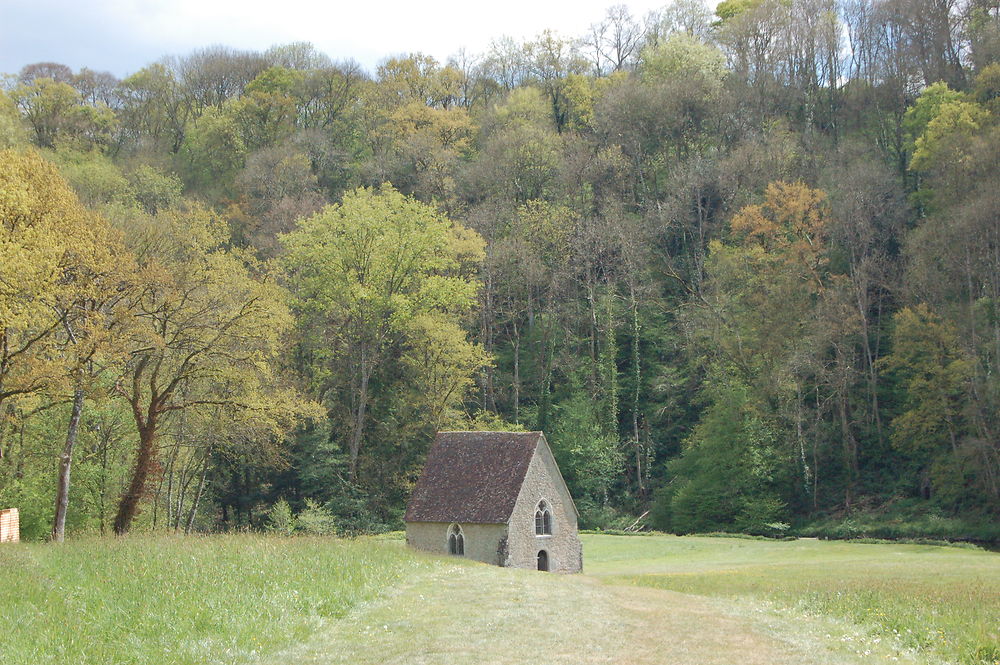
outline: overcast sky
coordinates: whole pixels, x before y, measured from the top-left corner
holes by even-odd
[[[199,47],[221,44],[243,49],[263,50],[272,45],[307,40],[335,59],[353,58],[370,70],[385,56],[416,52],[428,53],[442,61],[464,47],[471,53],[484,52],[491,40],[506,35],[520,39],[532,37],[548,27],[565,36],[581,36],[590,24],[597,22],[616,0],[502,0],[483,3],[472,0],[357,0],[346,2],[335,0],[0,0],[0,72],[15,73],[25,64],[42,61],[65,63],[76,70],[83,66],[124,76],[166,55],[181,55]],[[634,15],[641,18],[652,9],[660,8],[668,0],[634,0],[626,3]]]

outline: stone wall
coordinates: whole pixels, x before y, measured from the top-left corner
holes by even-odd
[[[19,542],[19,513],[18,509],[14,508],[0,511],[0,543],[11,542]]]
[[[538,551],[545,550],[548,554],[550,571],[574,573],[582,571],[582,548],[577,529],[577,516],[570,496],[559,474],[558,467],[545,442],[540,442],[532,458],[510,521],[509,554],[508,565],[521,568],[537,569]],[[536,507],[543,498],[549,504],[553,518],[552,535],[536,535],[534,518]]]
[[[505,565],[501,558],[506,546],[507,527],[503,524],[460,524],[464,538],[464,557],[495,565]],[[440,554],[448,554],[448,533],[452,523],[428,522],[412,522],[406,524],[406,539],[409,546],[417,549]]]

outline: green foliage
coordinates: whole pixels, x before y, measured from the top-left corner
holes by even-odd
[[[526,431],[525,427],[520,424],[507,422],[498,414],[486,411],[480,410],[472,415],[464,429],[471,431],[497,431],[520,432]]]
[[[724,54],[715,47],[705,43],[692,36],[682,33],[675,33],[659,44],[648,46],[643,50],[641,70],[642,77],[645,82],[660,82],[672,79],[680,79],[685,81],[685,85],[702,90],[706,96],[714,97],[719,94],[726,72]]]
[[[528,41],[500,40],[482,57],[464,54],[446,65],[420,53],[386,59],[372,78],[350,61],[336,64],[309,44],[288,44],[258,54],[219,47],[160,61],[125,78],[48,63],[29,65],[0,92],[0,148],[41,145],[70,186],[18,153],[0,165],[0,448],[0,492],[26,508],[26,529],[41,536],[54,461],[67,427],[70,386],[87,377],[68,522],[73,533],[104,528],[115,498],[132,497],[141,527],[187,530],[258,527],[280,496],[301,510],[308,498],[334,514],[343,533],[396,527],[435,428],[540,427],[548,432],[588,523],[614,529],[653,506],[658,524],[776,533],[787,521],[921,493],[943,511],[964,516],[995,514],[1000,501],[997,264],[998,26],[987,8],[947,13],[912,0],[874,9],[824,0],[732,0],[716,6],[717,23],[699,2],[682,0],[640,22],[617,8],[582,41],[545,32]],[[164,409],[145,445],[131,404],[106,405],[109,392]],[[128,487],[129,453],[144,447],[151,454],[149,483]],[[324,421],[294,430],[295,414],[318,413],[291,385],[324,407]],[[233,330],[224,314],[246,305],[259,325]],[[749,459],[763,450],[774,480],[760,482]],[[96,437],[91,411],[118,423]],[[227,340],[215,352],[201,352],[214,330]],[[193,365],[152,389],[193,351]],[[922,305],[935,315],[902,333]],[[846,68],[841,52],[845,33],[857,57]],[[724,490],[744,483],[739,502]]]
[[[733,18],[751,9],[759,3],[759,0],[725,0],[717,5],[715,12],[722,22]]]
[[[438,428],[462,418],[458,408],[472,384],[473,374],[489,360],[480,346],[469,341],[460,324],[473,305],[478,285],[473,273],[482,257],[483,241],[477,234],[451,222],[430,206],[407,197],[387,185],[378,190],[360,189],[345,195],[344,201],[300,222],[297,230],[282,238],[287,250],[284,260],[296,294],[304,351],[313,359],[307,370],[315,386],[330,396],[343,395],[345,399],[327,403],[334,434],[348,456],[349,481],[359,481],[359,467],[368,459],[380,467],[381,463],[363,444],[377,426],[388,427],[389,457],[399,456],[397,469],[408,474],[412,458],[402,454],[416,436],[426,436],[425,427]],[[370,422],[369,405],[392,405],[380,422]],[[389,492],[399,479],[381,489]],[[380,391],[375,391],[373,381],[380,381]]]
[[[863,512],[857,511],[847,516],[835,515],[823,518],[795,528],[795,533],[802,536],[836,539],[876,539],[922,541],[937,540],[938,544],[961,543],[980,543],[994,546],[1000,542],[1000,526],[987,516],[979,518],[971,514],[967,517],[953,517],[939,507],[917,498],[895,500],[889,504]]]
[[[106,155],[97,150],[80,151],[67,148],[57,150],[53,156],[53,160],[59,167],[61,173],[71,185],[81,201],[89,207],[95,207],[103,205],[131,205],[136,199],[130,182],[121,169]]]
[[[287,501],[283,497],[273,505],[266,513],[268,530],[281,535],[290,535],[297,529],[297,522]]]
[[[307,499],[305,508],[295,516],[294,527],[295,531],[310,535],[330,535],[337,532],[337,520],[327,509],[311,499]]]
[[[67,83],[43,77],[17,86],[12,90],[11,95],[24,114],[25,119],[34,132],[34,140],[40,147],[51,148],[58,143],[68,144],[80,149],[86,150],[93,146],[107,144],[117,119],[113,111],[103,104],[95,106],[84,104],[79,92]]]
[[[709,397],[711,401],[680,456],[667,466],[672,488],[658,499],[658,526],[680,533],[732,530],[758,534],[769,533],[772,524],[787,516],[787,505],[781,494],[782,460],[775,431],[751,401],[750,392],[746,385],[723,379],[723,383],[713,386]],[[661,503],[669,499],[669,510]]]
[[[146,212],[154,215],[158,212],[178,205],[182,201],[183,183],[173,174],[164,172],[149,165],[141,164],[126,174],[133,196]]]
[[[968,138],[975,134],[990,118],[990,113],[978,104],[957,100],[940,103],[937,107],[935,115],[927,123],[923,132],[916,138],[910,168],[916,171],[928,171],[935,167],[943,158],[942,152],[964,138]]]
[[[198,118],[187,128],[178,156],[179,171],[187,186],[219,196],[230,193],[236,174],[243,165],[247,148],[239,127],[231,115],[216,109],[211,109]]]
[[[964,101],[964,95],[960,92],[953,90],[943,81],[939,81],[924,89],[911,107],[906,110],[903,120],[903,127],[907,133],[911,146],[925,132],[928,126],[939,114],[943,106]]]
[[[22,119],[14,102],[7,93],[0,91],[0,149],[23,147],[27,142],[27,132]]]
[[[622,456],[617,445],[617,438],[607,432],[602,423],[602,415],[591,400],[579,391],[572,391],[568,399],[554,406],[551,425],[547,435],[560,468],[581,513],[581,522],[586,529],[603,525],[597,515],[607,507],[611,486],[619,476],[622,468]]]
[[[962,419],[962,407],[964,391],[968,390],[973,366],[958,346],[957,331],[922,303],[914,308],[904,308],[895,315],[892,337],[892,353],[884,358],[885,367],[899,383],[904,392],[903,411],[893,421],[893,442],[895,446],[922,459],[933,458],[949,449],[954,449],[963,430]]]

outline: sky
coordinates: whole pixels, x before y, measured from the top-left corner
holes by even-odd
[[[548,28],[570,38],[584,34],[590,25],[602,19],[608,7],[621,0],[503,0],[488,2],[469,0],[355,0],[347,3],[340,0],[0,0],[0,73],[17,73],[25,64],[44,61],[61,62],[76,70],[85,67],[123,77],[166,55],[182,55],[200,47],[221,44],[241,49],[264,50],[275,44],[307,41],[336,60],[353,58],[370,71],[386,56],[417,52],[427,53],[442,61],[462,48],[473,54],[485,51],[492,40],[506,35],[517,39],[530,38]],[[663,6],[668,0],[633,0],[625,3],[638,19]]]

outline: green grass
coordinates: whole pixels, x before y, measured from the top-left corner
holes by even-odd
[[[159,537],[73,541],[64,545],[24,544],[0,547],[0,627],[0,663],[78,665],[233,663],[256,662],[263,656],[308,637],[328,621],[342,616],[359,603],[369,600],[428,563],[427,559],[409,554],[396,543],[359,539],[354,541],[325,538],[288,538],[235,535],[191,538]]]
[[[641,538],[586,536],[585,551],[588,572],[604,577],[608,582],[638,585],[716,597],[761,599],[808,614],[817,614],[845,618],[881,638],[897,640],[903,645],[942,660],[972,664],[1000,665],[1000,555],[979,550],[911,545],[868,544],[806,540],[783,542],[717,538],[658,536]]]
[[[743,641],[758,639],[785,659],[770,662],[846,663],[907,661],[1000,665],[1000,554],[963,548],[800,540],[791,542],[705,537],[584,535],[586,576],[558,576],[507,570],[412,553],[393,535],[352,540],[241,535],[182,538],[153,536],[71,541],[63,545],[27,544],[0,546],[0,626],[0,663],[93,665],[381,662],[384,654],[396,654],[402,663],[412,651],[450,656],[471,653],[512,663],[533,662],[536,642],[560,649],[563,662],[579,662],[577,648],[588,648],[594,662],[659,663],[658,652],[669,642],[676,663],[723,663]],[[580,630],[557,636],[559,625],[536,621],[546,615],[565,617]],[[877,652],[840,643],[844,636],[857,634]],[[510,651],[505,635],[523,637],[523,651]],[[712,641],[732,633],[741,636],[732,644]],[[676,646],[686,640],[686,661]],[[691,595],[660,594],[658,588]]]

